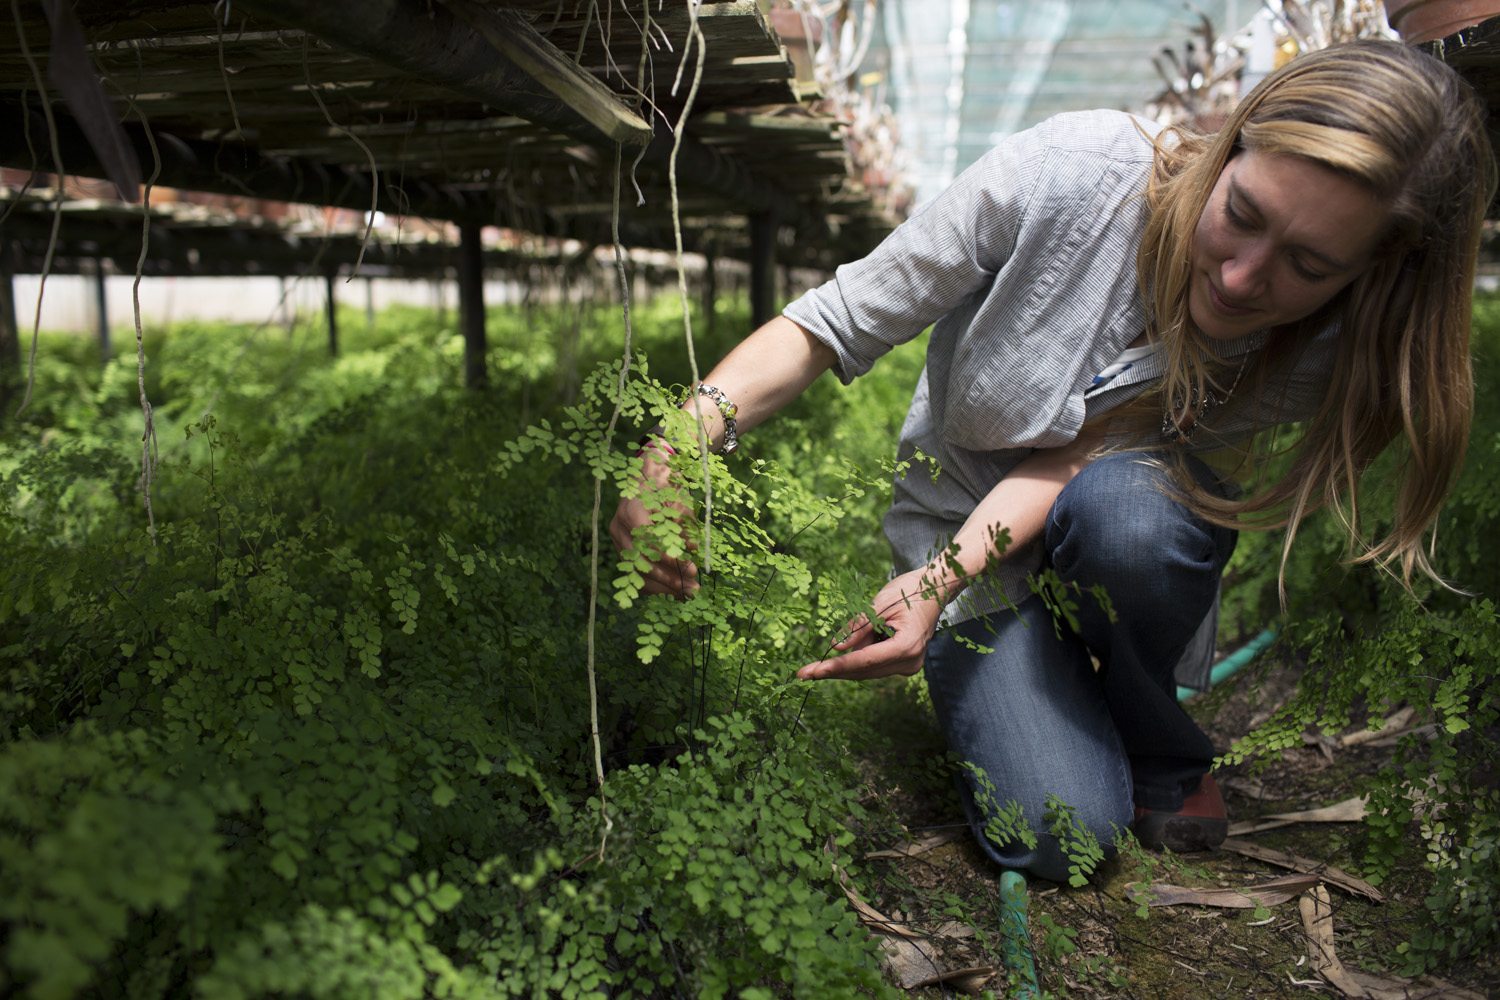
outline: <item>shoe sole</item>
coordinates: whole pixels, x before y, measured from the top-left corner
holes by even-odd
[[[1151,816],[1137,824],[1135,832],[1138,840],[1145,846],[1158,849],[1165,848],[1177,853],[1188,853],[1208,851],[1219,847],[1226,838],[1228,830],[1228,819],[1214,819],[1206,817],[1187,817],[1172,815],[1161,818],[1160,822],[1150,822]]]

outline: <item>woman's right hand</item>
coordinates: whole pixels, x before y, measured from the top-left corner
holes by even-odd
[[[682,600],[691,595],[699,588],[698,569],[690,559],[673,557],[665,554],[652,563],[643,580],[642,593],[649,595],[666,594]],[[609,527],[611,538],[617,550],[623,553],[633,550],[636,544],[635,535],[638,530],[652,522],[652,514],[640,498],[622,497]],[[664,461],[658,461],[654,451],[648,448],[643,456],[642,493],[667,487],[670,476],[670,466]],[[657,518],[670,517],[684,529],[682,533],[684,548],[690,551],[696,547],[686,526],[692,514],[683,505],[674,503],[662,507],[656,514]]]
[[[792,320],[777,315],[745,339],[701,381],[715,387],[736,404],[739,430],[742,435],[793,399],[838,359],[834,351]],[[636,548],[636,536],[654,520],[672,519],[680,529],[681,544],[672,546],[675,555],[661,555],[649,566],[641,592],[687,598],[699,588],[698,569],[689,555],[694,548],[693,515],[683,504],[668,504],[653,512],[638,499],[622,498],[610,526],[611,539],[622,554]],[[720,410],[705,397],[694,395],[684,407],[695,421],[702,421],[710,451],[721,448],[725,440]],[[666,488],[671,472],[656,444],[645,451],[640,493],[648,496],[652,488]]]
[[[845,635],[831,646],[839,655],[805,665],[797,671],[797,678],[859,680],[894,675],[912,675],[923,669],[926,646],[933,637],[945,603],[947,590],[937,587],[942,575],[926,567],[893,577],[876,595],[872,605],[884,619],[883,627],[877,627],[866,614],[849,621]]]

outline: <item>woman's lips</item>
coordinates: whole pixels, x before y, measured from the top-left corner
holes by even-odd
[[[1208,288],[1213,308],[1222,315],[1236,317],[1246,315],[1255,311],[1253,307],[1234,304],[1224,298],[1214,285],[1212,281],[1205,278],[1205,282]]]

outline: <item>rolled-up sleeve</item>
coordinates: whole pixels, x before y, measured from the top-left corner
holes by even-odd
[[[889,235],[873,252],[858,261],[838,267],[833,278],[788,305],[783,313],[836,353],[835,373],[845,383],[866,372],[888,350],[907,341],[989,283],[1010,256],[1049,152],[1042,125],[1009,137],[969,168],[947,189]]]

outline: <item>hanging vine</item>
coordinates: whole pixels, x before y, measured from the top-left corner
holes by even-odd
[[[18,417],[27,410],[33,397],[36,373],[36,362],[41,315],[47,279],[50,274],[59,237],[65,186],[67,177],[61,154],[57,126],[39,66],[30,48],[20,13],[19,0],[11,0],[11,6],[19,47],[32,75],[46,122],[57,182],[54,192],[53,218],[38,289],[28,357],[27,381],[21,402],[16,411]]]

